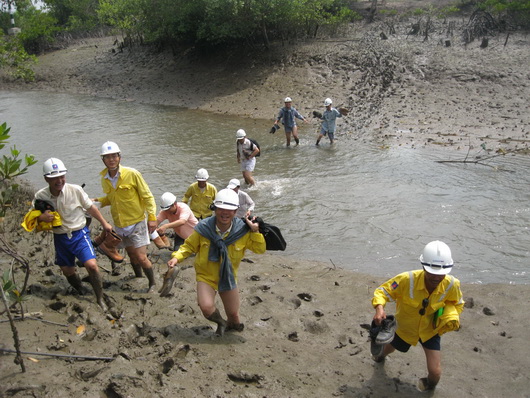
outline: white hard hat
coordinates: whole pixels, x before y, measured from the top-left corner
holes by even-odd
[[[162,210],[166,210],[170,208],[177,200],[176,196],[170,192],[165,192],[161,197],[161,203],[160,207]]]
[[[425,270],[431,274],[440,275],[444,275],[451,272],[453,265],[453,261],[450,248],[444,242],[438,241],[432,241],[426,245],[419,259]]]
[[[332,104],[332,100],[330,98],[326,98],[324,102],[324,105],[327,106],[328,106]]]
[[[239,206],[239,196],[236,192],[231,189],[222,189],[216,194],[214,202],[214,206],[217,208],[232,210],[236,210]]]
[[[109,154],[119,153],[121,152],[117,144],[111,141],[108,141],[104,143],[101,148],[101,156],[103,156]]]
[[[209,176],[209,175],[206,169],[202,168],[197,171],[196,178],[197,181],[204,181],[208,180]]]
[[[62,161],[56,158],[50,158],[44,162],[43,167],[43,175],[49,178],[53,178],[65,175],[67,173],[67,169]]]
[[[292,99],[290,97],[286,97],[284,101],[284,102],[288,103],[286,102],[292,102]]]
[[[246,137],[246,133],[243,129],[239,129],[238,131],[237,129],[236,135],[236,139],[238,140],[242,138]]]
[[[233,189],[241,186],[239,179],[231,179],[227,187],[229,189]]]

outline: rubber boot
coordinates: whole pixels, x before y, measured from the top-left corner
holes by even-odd
[[[215,333],[219,336],[223,336],[227,326],[227,322],[223,319],[218,309],[216,309],[214,313],[213,313],[208,317],[206,319],[210,320],[218,325],[217,329]]]
[[[92,272],[94,273],[89,273],[89,279],[94,291],[96,297],[96,301],[103,311],[107,313],[108,309],[104,301],[103,296],[103,289],[101,275],[99,272]]]
[[[171,249],[170,243],[168,238],[164,235],[161,236],[157,234],[158,236],[155,237],[151,236],[152,241],[154,242],[158,249]]]
[[[299,139],[297,138],[295,138],[296,145],[299,145]]]
[[[106,235],[106,231],[102,229],[101,233],[92,240],[92,244],[94,248],[98,247],[104,240]]]
[[[156,283],[155,282],[154,271],[152,267],[150,268],[144,268],[143,271],[145,274],[149,282],[148,293],[152,293],[155,292],[155,287]]]
[[[174,267],[169,269],[168,270],[164,277],[164,281],[162,286],[160,290],[159,289],[160,297],[163,297],[168,296],[173,286],[174,282],[180,271],[180,267]]]
[[[78,272],[74,274],[66,277],[69,283],[80,295],[84,295],[85,291],[82,285],[82,282],[80,278]]]
[[[116,248],[122,240],[114,231],[106,234],[103,241],[97,246],[97,250],[101,253],[107,256],[110,260],[114,262],[119,263],[123,262],[124,258],[120,254]],[[97,243],[98,236],[94,242]]]
[[[131,262],[131,265],[132,267],[136,278],[141,278],[143,277],[143,273],[142,268],[139,264],[136,264]]]

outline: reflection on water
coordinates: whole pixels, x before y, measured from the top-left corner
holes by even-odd
[[[235,154],[235,131],[241,127],[260,142],[263,154],[258,160],[255,174],[258,184],[248,191],[257,204],[255,213],[281,228],[288,242],[287,254],[310,260],[320,260],[345,268],[385,277],[419,266],[418,257],[424,245],[434,239],[444,240],[451,246],[456,264],[454,274],[465,282],[530,283],[530,275],[526,270],[530,239],[530,209],[528,191],[530,160],[518,157],[501,160],[515,173],[499,172],[487,167],[436,163],[440,159],[465,155],[432,150],[384,149],[340,138],[334,147],[314,145],[318,125],[302,125],[300,147],[284,148],[284,133],[268,134],[271,122],[216,115],[170,107],[154,106],[79,96],[32,92],[0,92],[0,119],[12,127],[12,142],[24,153],[33,153],[41,162],[51,156],[62,158],[69,170],[68,181],[75,183],[86,183],[86,190],[92,197],[101,194],[98,172],[104,168],[99,156],[100,145],[107,140],[117,141],[122,151],[123,164],[140,170],[149,184],[157,200],[166,189],[181,197],[200,166],[209,170],[211,183],[222,189],[232,177],[241,178]],[[43,185],[41,163],[31,169],[28,179],[38,187]]]

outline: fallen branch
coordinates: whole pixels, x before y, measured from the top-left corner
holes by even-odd
[[[504,156],[511,153],[516,153],[522,151],[527,151],[527,148],[520,148],[506,151],[493,155],[473,160],[468,160],[469,152],[469,148],[464,160],[440,160],[435,162],[440,163],[454,163],[475,164],[479,164],[493,168],[499,170],[497,166],[486,164],[484,162],[495,158],[500,156]],[[499,169],[503,171],[515,172],[511,170]]]
[[[20,354],[40,356],[46,356],[64,358],[82,359],[89,360],[99,360],[112,361],[116,358],[112,357],[105,357],[91,356],[77,355],[63,354],[47,353],[20,351]],[[0,352],[11,353],[16,353],[16,351],[11,349],[0,348]]]
[[[12,319],[15,321],[34,320],[49,324],[65,327],[69,327],[70,325],[46,320],[39,318],[25,316],[24,318],[20,317],[16,317]],[[8,322],[10,320],[0,320],[0,323]]]

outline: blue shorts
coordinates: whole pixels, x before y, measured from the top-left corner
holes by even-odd
[[[436,335],[425,342],[422,342],[420,338],[419,343],[425,348],[432,350],[441,351],[441,336]],[[396,333],[394,338],[391,344],[395,349],[401,352],[407,352],[411,345],[407,343],[399,337],[397,333]]]
[[[324,136],[326,136],[328,135],[330,140],[334,140],[334,132],[330,132],[326,130],[323,128],[321,128],[320,134]]]
[[[90,233],[87,227],[83,227],[85,228],[72,232],[72,237],[69,239],[67,234],[54,234],[55,258],[55,264],[60,266],[75,267],[75,258],[77,257],[83,264],[87,261],[96,258],[96,254],[92,245],[90,238]]]

